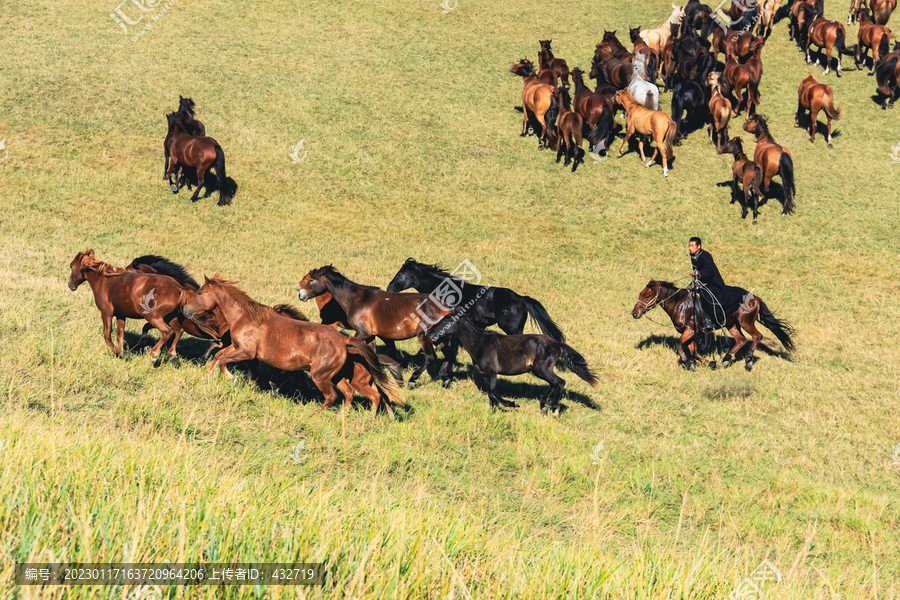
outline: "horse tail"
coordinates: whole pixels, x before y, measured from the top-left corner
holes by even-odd
[[[796,347],[792,338],[797,333],[792,325],[786,320],[777,318],[770,310],[763,301],[757,298],[760,306],[757,320],[772,332],[788,351],[794,351]]]
[[[680,125],[683,117],[684,109],[684,101],[681,93],[678,93],[684,89],[680,83],[674,89],[672,98],[671,107],[672,112],[671,117],[676,125],[676,134],[680,129]]]
[[[658,99],[654,95],[650,89],[646,95],[643,103],[643,107],[647,109],[654,110],[658,110]]]
[[[649,57],[647,66],[648,68],[648,75],[651,79],[650,78],[650,83],[655,83],[657,79],[658,73],[659,62],[659,58],[657,54],[651,52]]]
[[[748,84],[748,104],[747,109],[749,112],[751,103],[757,106],[761,105],[761,100],[758,87],[759,82],[751,79]],[[740,98],[739,101],[740,104]]]
[[[387,404],[388,399],[396,404],[401,404],[397,387],[394,379],[388,376],[378,357],[365,341],[352,337],[347,339],[347,348],[348,354],[352,355],[356,354],[360,355],[365,362],[365,367],[372,377],[378,390]]]
[[[838,50],[840,54],[849,55],[855,54],[855,48],[852,50],[847,49],[845,45],[845,35],[844,30],[842,25],[838,24],[839,26],[837,29],[834,47]]]
[[[548,336],[561,343],[565,343],[565,337],[562,331],[549,315],[549,314],[540,302],[528,296],[521,296],[527,311],[533,320],[537,323],[543,334]]]
[[[225,156],[220,146],[217,143],[215,147],[216,158],[214,163],[219,187],[219,205],[227,205],[231,204],[233,197],[231,186],[227,179],[225,167]]]
[[[566,344],[562,344],[562,354],[560,366],[564,370],[572,372],[596,389],[599,385],[599,381],[596,375],[589,367],[584,357],[570,346]]]
[[[555,130],[557,127],[556,120],[559,114],[560,110],[559,100],[557,99],[556,95],[551,95],[550,105],[545,115],[546,128],[551,131]]]
[[[791,156],[783,151],[779,161],[779,168],[778,173],[782,178],[785,202],[783,211],[785,215],[792,213],[795,207],[794,202],[794,197],[796,193],[794,178],[794,170]]]
[[[827,89],[823,99],[823,108],[828,118],[838,120],[842,119],[843,113],[843,107],[841,106],[835,108],[834,103],[833,93],[830,88]]]
[[[587,138],[593,149],[597,145],[606,138],[612,122],[612,107],[605,107],[596,126],[587,133]]]
[[[873,57],[873,65],[877,65],[880,61],[876,59],[883,59],[889,52],[889,37],[886,33],[881,36],[877,50],[877,57]]]
[[[889,97],[892,95],[892,88],[896,85],[894,81],[894,74],[897,64],[898,59],[894,57],[889,60],[879,65],[876,70],[876,80],[878,92]]]
[[[762,184],[764,179],[764,171],[758,163],[754,163],[754,175],[751,182],[751,190],[761,198],[764,198],[765,196],[761,189]]]
[[[666,150],[666,156],[667,160],[671,160],[674,156],[674,142],[678,128],[674,120],[670,120],[670,124],[669,122],[665,138]]]

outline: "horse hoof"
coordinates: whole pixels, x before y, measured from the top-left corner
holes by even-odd
[[[541,407],[540,412],[543,414],[547,414],[548,408],[547,406],[543,406],[545,407]]]
[[[688,368],[686,369],[692,372],[695,371],[695,363],[693,362],[690,363],[689,362],[686,368]]]
[[[411,381],[407,382],[407,388],[410,389],[414,388],[415,386],[415,381],[409,380]]]
[[[833,144],[830,142],[827,143],[827,148],[829,149],[833,149]]]
[[[758,219],[754,218],[753,223],[753,225],[757,225],[757,220]]]
[[[443,381],[442,385],[445,389],[450,387],[452,381],[451,379],[447,379]]]
[[[173,194],[177,194],[179,192],[179,188],[174,185],[171,185],[170,188]]]
[[[154,368],[158,368],[161,364],[161,359],[159,358],[154,358],[156,359],[152,359],[152,364]]]
[[[177,356],[173,356],[169,359],[174,368],[179,368],[180,366],[180,361],[178,357]]]
[[[552,415],[558,417],[560,414],[560,410],[561,409],[557,408],[553,410]]]
[[[712,370],[717,370],[718,366],[717,362],[715,361],[713,361],[709,363],[709,368]]]
[[[754,362],[748,362],[746,363],[745,364],[745,368],[747,372],[751,372]]]

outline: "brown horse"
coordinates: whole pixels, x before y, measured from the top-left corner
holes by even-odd
[[[197,189],[191,198],[191,202],[198,201],[200,191],[205,185],[204,176],[206,171],[211,167],[215,168],[219,187],[219,206],[223,206],[231,203],[234,195],[233,183],[227,178],[225,168],[225,156],[219,144],[211,137],[189,135],[186,131],[189,127],[184,116],[177,113],[167,115],[170,137],[169,148],[171,160],[166,173],[173,193],[178,193],[178,185],[172,181],[171,175],[177,166],[184,165],[196,168],[198,183]]]
[[[565,60],[554,57],[551,47],[552,40],[538,40],[541,47],[539,54],[539,64],[541,72],[548,71],[552,73],[554,77],[562,80],[562,84],[565,88],[569,88],[569,69]]]
[[[436,358],[432,340],[428,335],[428,328],[449,313],[451,308],[438,302],[432,294],[410,293],[391,293],[358,284],[346,278],[331,266],[325,266],[308,272],[298,284],[299,300],[304,301],[329,292],[345,311],[349,328],[356,332],[356,336],[370,343],[377,336],[383,339],[399,341],[416,337],[426,357],[425,363],[414,371],[407,384],[412,387],[420,376]],[[446,388],[451,382],[450,368],[455,357],[456,347],[446,345],[443,350],[446,360],[439,372]]]
[[[223,375],[233,379],[227,368],[229,363],[256,359],[278,369],[289,371],[309,370],[310,377],[326,399],[320,410],[326,409],[336,401],[338,396],[334,386],[345,396],[344,407],[350,407],[354,390],[372,401],[372,414],[376,413],[380,402],[384,400],[387,412],[393,417],[390,401],[399,402],[392,379],[386,375],[375,354],[363,340],[347,337],[332,327],[289,318],[281,315],[268,306],[258,303],[237,287],[235,282],[214,278],[205,278],[205,283],[183,309],[185,316],[190,317],[201,311],[210,312],[218,308],[224,316],[231,333],[232,344],[217,354],[207,369],[208,376],[218,367]]]
[[[643,149],[643,136],[652,136],[657,146],[650,160],[644,166],[649,167],[655,160],[657,153],[661,154],[664,177],[668,175],[667,159],[673,158],[673,143],[677,130],[677,126],[670,116],[664,112],[645,108],[626,90],[620,90],[614,97],[614,101],[625,108],[626,114],[626,134],[617,156],[621,157],[630,137],[636,133],[640,136],[638,144],[642,164],[646,160]]]
[[[536,75],[531,62],[526,58],[510,67],[510,72],[524,79],[524,88],[522,94],[523,122],[523,130],[519,137],[525,137],[528,133],[529,110],[532,113],[542,127],[542,131],[538,146],[538,150],[543,150],[550,130],[555,127],[555,120],[559,110],[558,104],[553,96],[554,86],[543,83]]]
[[[893,110],[894,101],[898,95],[898,82],[900,82],[900,43],[896,43],[893,51],[884,56],[881,63],[876,69],[877,93],[885,97],[881,104],[883,110],[889,107]]]
[[[787,148],[776,143],[768,129],[767,119],[759,115],[754,115],[744,122],[743,129],[756,137],[757,144],[754,153],[754,161],[760,165],[764,173],[764,181],[762,189],[765,195],[768,194],[771,181],[775,175],[779,175],[782,179],[784,195],[783,211],[782,216],[786,216],[795,210],[794,197],[796,193],[792,159],[790,152]]]
[[[679,34],[680,24],[675,23],[670,26],[671,32],[670,36],[660,53],[661,57],[660,73],[664,81],[664,92],[667,92],[674,84],[674,80],[676,59],[674,50]]]
[[[632,312],[633,318],[638,319],[656,306],[661,306],[669,316],[676,330],[681,334],[677,348],[681,364],[694,371],[695,359],[712,368],[717,368],[717,363],[705,360],[697,352],[695,337],[699,329],[694,312],[694,302],[689,290],[678,288],[670,282],[651,280],[641,292]],[[789,352],[796,348],[791,337],[796,333],[787,321],[777,318],[760,298],[751,293],[745,293],[745,300],[738,309],[726,317],[725,327],[735,339],[735,344],[723,359],[722,366],[727,367],[735,361],[737,354],[748,341],[741,333],[742,328],[751,336],[752,342],[745,356],[745,370],[750,371],[757,360],[753,354],[763,336],[754,325],[757,321],[770,330]]]
[[[761,51],[765,42],[765,37],[757,36],[751,45],[751,55],[745,64],[739,64],[734,44],[726,41],[726,63],[723,74],[729,85],[734,90],[737,101],[732,108],[736,117],[743,102],[743,89],[747,88],[747,94],[745,120],[755,113],[755,108],[759,106],[761,102],[759,91],[759,86],[763,72],[763,66],[761,58]]]
[[[600,60],[599,49],[607,49],[614,56],[620,60],[626,62],[631,62],[634,54],[626,48],[618,39],[616,35],[616,30],[610,31],[605,31],[600,44],[598,44],[595,50],[595,58]]]
[[[681,6],[677,6],[673,4],[672,6],[673,10],[668,19],[657,28],[645,30],[640,32],[640,38],[652,49],[658,53],[665,44],[671,33],[671,25],[675,23],[680,23],[684,15],[684,11]]]
[[[741,137],[736,137],[717,149],[717,154],[732,154],[734,160],[732,168],[733,172],[732,195],[731,203],[739,201],[742,208],[741,218],[745,219],[748,213],[748,207],[753,201],[753,225],[757,224],[759,201],[762,194],[760,187],[763,180],[763,173],[758,164],[750,160],[744,153]],[[743,194],[740,193],[739,184],[743,184]]]
[[[824,9],[824,0],[794,0],[789,8],[790,14],[790,19],[789,32],[791,41],[796,40],[802,51],[805,42],[804,38],[807,24],[803,20],[811,18],[803,16],[803,6],[808,5],[814,8],[812,19],[816,13],[822,14]]]
[[[727,89],[727,84],[718,72],[712,72],[708,77],[707,84],[711,90],[711,97],[708,105],[710,113],[709,134],[709,143],[718,146],[728,140],[728,131],[732,108],[731,102],[728,97],[731,91]]]
[[[726,44],[730,43],[734,45],[735,54],[738,59],[743,59],[751,53],[751,45],[755,39],[752,33],[748,31],[739,31],[717,27],[713,30],[712,53],[717,61],[720,53],[725,54],[727,59]]]
[[[881,25],[886,25],[897,5],[897,0],[869,0],[869,4],[876,24]]]
[[[828,20],[820,16],[815,19],[816,9],[805,3],[801,8],[803,16],[802,22],[806,25],[806,37],[805,50],[808,64],[812,62],[810,55],[810,46],[815,45],[821,49],[825,49],[826,61],[826,67],[823,75],[829,75],[833,49],[837,49],[837,76],[840,77],[842,73],[841,55],[855,55],[855,46],[852,50],[845,47],[846,32],[843,24],[838,21]],[[818,55],[814,64],[819,65]]]
[[[800,118],[806,109],[810,111],[810,120],[808,130],[810,137],[810,142],[814,143],[817,126],[817,117],[820,110],[824,110],[827,118],[827,147],[832,149],[832,129],[831,125],[832,119],[839,120],[843,115],[843,107],[835,108],[832,88],[825,84],[818,83],[813,76],[809,75],[801,83],[798,90],[798,107],[795,119],[795,127],[800,127]]]
[[[575,89],[573,104],[575,112],[580,115],[587,130],[586,137],[594,152],[598,153],[604,149],[608,149],[609,139],[612,130],[614,110],[612,96],[616,89],[609,85],[598,71],[598,80],[597,91],[592,92],[583,82],[583,71],[576,67],[572,72]],[[612,94],[607,93],[600,90],[612,90]]]
[[[92,248],[76,255],[70,264],[69,290],[75,291],[84,281],[88,282],[94,295],[95,303],[101,313],[105,341],[117,357],[124,357],[123,341],[126,319],[144,319],[161,332],[160,339],[150,352],[153,365],[157,368],[161,363],[160,352],[165,343],[176,336],[168,352],[170,361],[176,368],[179,364],[175,349],[178,338],[183,330],[179,322],[180,312],[185,300],[185,289],[177,280],[165,275],[130,272],[99,260],[95,256]],[[117,345],[113,344],[111,337],[113,317],[116,321]]]
[[[605,77],[609,83],[618,89],[623,89],[627,88],[631,81],[633,76],[633,66],[631,60],[625,61],[617,57],[609,46],[605,46],[601,43],[597,48],[592,63],[591,77],[594,78],[594,73],[598,72],[600,68],[605,69]]]
[[[565,158],[564,166],[568,166],[572,161],[572,173],[576,170],[578,164],[583,163],[582,135],[583,127],[583,119],[581,115],[571,110],[571,101],[568,92],[565,88],[560,87],[555,89],[554,93],[560,105],[560,112],[557,122],[558,139],[559,138],[556,162],[558,163],[564,152]]]
[[[880,61],[887,53],[890,39],[897,38],[886,26],[877,24],[872,21],[866,8],[862,7],[857,11],[859,26],[855,60],[857,67],[861,69],[865,62],[869,49],[872,48],[872,67],[868,75],[871,76],[875,74],[875,70]]]
[[[179,108],[175,113],[183,115],[183,121],[186,128],[186,133],[198,136],[206,136],[205,127],[202,122],[196,119],[194,110],[195,104],[192,99],[179,96]],[[169,131],[164,142],[164,153],[165,157],[164,180],[168,171],[170,159],[169,144],[171,140],[171,131]],[[187,183],[189,191],[191,188],[191,183],[190,179],[183,169],[179,169],[179,178],[180,184]],[[182,178],[186,180],[181,183]]]

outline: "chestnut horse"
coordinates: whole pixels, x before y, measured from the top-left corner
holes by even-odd
[[[582,135],[583,127],[583,119],[581,115],[571,110],[571,101],[568,91],[560,86],[553,91],[560,105],[560,111],[557,123],[557,130],[559,139],[556,162],[558,163],[564,152],[565,158],[564,166],[568,166],[572,161],[572,173],[576,170],[578,164],[583,163]]]
[[[729,98],[730,92],[725,81],[718,72],[711,72],[708,77],[707,84],[711,91],[711,97],[708,105],[710,113],[709,134],[709,143],[718,146],[728,140],[728,131],[732,108]]]
[[[126,319],[145,319],[160,332],[160,339],[150,352],[153,367],[158,367],[161,363],[159,355],[163,345],[175,336],[169,351],[169,360],[176,367],[180,364],[174,349],[182,331],[179,319],[185,298],[185,288],[176,280],[166,275],[131,272],[96,259],[93,248],[76,255],[70,264],[69,289],[74,292],[85,280],[91,286],[97,308],[101,311],[105,341],[117,357],[121,358],[125,356],[123,347]],[[117,345],[113,344],[111,337],[113,317],[116,321]]]
[[[664,82],[664,92],[668,92],[674,83],[675,67],[676,63],[675,50],[676,43],[679,37],[679,24],[671,24],[671,35],[661,50],[660,65],[660,73]]]
[[[206,171],[211,167],[215,168],[219,187],[219,206],[231,204],[234,193],[234,184],[226,177],[225,164],[225,156],[219,144],[212,137],[196,136],[186,133],[189,127],[184,114],[174,113],[167,115],[170,139],[169,146],[171,160],[166,173],[173,193],[178,193],[178,186],[172,180],[171,175],[175,168],[181,165],[195,167],[197,172],[198,186],[191,199],[192,203],[198,200],[200,191],[205,185],[204,176]]]
[[[310,377],[326,399],[319,411],[329,407],[339,398],[334,386],[345,396],[344,409],[351,405],[354,390],[372,401],[372,414],[376,413],[380,402],[384,400],[387,412],[393,417],[390,401],[399,402],[393,381],[383,370],[376,355],[364,341],[346,336],[330,326],[296,320],[280,315],[271,307],[258,303],[237,287],[235,282],[214,278],[205,278],[205,283],[182,309],[186,317],[193,317],[197,312],[220,310],[231,332],[232,344],[217,354],[207,369],[208,376],[218,367],[223,375],[233,379],[227,368],[229,363],[256,359],[278,369],[289,371],[309,370]]]
[[[358,284],[348,279],[331,266],[324,266],[308,272],[297,285],[299,299],[304,302],[327,292],[340,304],[347,316],[347,323],[360,339],[370,342],[377,336],[383,339],[399,341],[416,337],[426,357],[425,363],[414,371],[407,384],[411,388],[436,357],[432,340],[428,335],[428,328],[450,312],[450,308],[438,302],[433,295],[417,293],[391,293]],[[451,383],[451,365],[455,358],[456,347],[446,345],[442,351],[446,359],[439,372],[445,387]]]
[[[874,75],[876,67],[880,61],[888,52],[890,39],[897,38],[886,26],[877,24],[872,21],[866,8],[862,7],[857,11],[859,27],[855,59],[857,67],[861,69],[865,62],[869,49],[872,48],[872,67],[868,75]]]
[[[641,31],[639,35],[642,40],[652,49],[659,53],[671,34],[671,30],[670,26],[675,23],[680,23],[685,13],[682,7],[672,4],[673,11],[668,19],[658,27]]]
[[[195,104],[192,99],[179,96],[179,107],[175,114],[183,115],[183,121],[187,134],[199,136],[205,136],[205,126],[195,116],[194,110]],[[170,159],[169,144],[171,140],[171,131],[168,131],[164,143],[164,153],[165,157],[164,180],[168,171]],[[182,167],[179,180],[185,179],[190,190],[191,183],[188,175]]]
[[[543,128],[537,149],[542,150],[546,147],[545,143],[551,129],[555,126],[555,120],[559,110],[559,106],[553,95],[554,86],[543,83],[536,75],[531,62],[526,58],[510,67],[510,72],[524,79],[524,88],[522,93],[523,127],[520,137],[525,137],[528,133],[529,109]]]
[[[657,152],[661,154],[664,177],[668,175],[667,159],[673,158],[673,144],[677,129],[676,124],[669,115],[664,112],[645,108],[626,90],[621,90],[614,95],[614,101],[625,108],[626,114],[626,134],[617,156],[622,156],[629,139],[636,133],[640,136],[638,144],[642,164],[646,161],[643,149],[643,136],[652,136],[657,146],[650,160],[644,165],[648,167],[654,162]]]
[[[810,45],[817,45],[820,49],[825,49],[826,61],[826,67],[823,75],[829,75],[833,48],[838,50],[836,75],[840,77],[842,73],[841,55],[855,55],[855,47],[853,50],[846,48],[845,43],[846,32],[843,24],[838,21],[828,20],[816,15],[822,13],[816,13],[815,9],[805,3],[801,8],[803,18],[801,22],[805,25],[806,39],[805,46],[806,56],[808,65],[813,61],[810,55]],[[818,55],[814,64],[819,65]]]
[[[881,25],[886,25],[897,5],[897,0],[869,0],[870,7],[876,24]]]
[[[562,80],[562,85],[566,88],[570,87],[568,78],[569,76],[569,67],[564,59],[555,58],[552,52],[551,45],[552,40],[538,40],[541,47],[539,54],[539,64],[541,72],[548,71],[553,74],[554,78],[558,78]]]
[[[605,31],[600,43],[595,50],[595,58],[600,59],[599,50],[602,48],[609,50],[615,57],[624,62],[631,62],[634,54],[626,48],[618,39],[616,35],[616,30],[610,31]]]
[[[598,153],[604,149],[608,149],[609,139],[612,129],[614,109],[611,97],[617,91],[605,80],[605,72],[602,68],[597,70],[598,82],[597,91],[592,92],[583,82],[583,71],[576,67],[572,72],[575,89],[575,95],[573,101],[574,111],[580,115],[587,130],[586,137],[594,152]],[[603,90],[612,91],[612,94],[603,92]]]
[[[748,213],[748,206],[753,200],[753,225],[757,224],[759,199],[763,195],[760,186],[763,180],[763,173],[758,164],[748,158],[743,150],[741,137],[736,137],[717,149],[717,154],[732,154],[734,161],[732,167],[733,175],[731,204],[738,200],[742,208],[741,218],[745,219]],[[740,193],[739,184],[743,184],[743,194]]]
[[[829,85],[818,83],[813,76],[809,75],[801,83],[798,90],[798,107],[795,119],[795,127],[800,127],[800,118],[806,109],[810,111],[810,118],[808,130],[810,137],[810,142],[814,144],[818,112],[823,109],[827,118],[827,147],[832,149],[832,130],[831,125],[832,119],[839,120],[843,115],[843,108],[834,106],[833,90]]]
[[[633,71],[632,58],[629,54],[629,60],[625,61],[617,57],[609,46],[602,43],[597,46],[592,64],[591,78],[595,78],[594,74],[598,72],[600,68],[605,69],[605,77],[612,85],[618,89],[623,89],[627,88],[633,77]]]
[[[681,363],[690,370],[695,369],[695,359],[714,369],[718,367],[717,363],[705,360],[697,352],[695,337],[699,330],[694,312],[694,302],[689,290],[677,288],[673,283],[651,280],[641,292],[632,312],[633,318],[638,319],[657,306],[661,306],[669,316],[677,332],[681,334],[677,348]],[[741,333],[742,328],[751,336],[752,342],[745,356],[745,370],[750,371],[757,360],[753,354],[763,336],[754,325],[757,321],[770,330],[789,352],[795,349],[792,337],[795,333],[793,327],[786,321],[775,316],[761,299],[751,293],[745,293],[745,300],[736,311],[727,316],[725,327],[735,339],[735,344],[722,360],[722,366],[726,368],[735,361],[736,355],[748,341]]]
[[[760,165],[764,173],[764,181],[762,189],[764,194],[768,194],[770,184],[773,177],[778,174],[782,179],[784,195],[783,211],[782,216],[786,216],[795,210],[794,197],[796,193],[792,158],[790,152],[787,148],[776,143],[768,129],[767,119],[759,115],[754,115],[744,122],[743,129],[756,137],[757,144],[754,153],[754,161]]]
[[[876,70],[877,93],[885,97],[881,104],[883,110],[889,107],[893,110],[894,101],[898,95],[898,81],[900,81],[900,42],[896,43],[892,52],[884,56],[881,63]]]
[[[761,36],[756,36],[751,44],[751,55],[745,64],[739,64],[734,44],[726,41],[726,63],[723,74],[730,86],[734,90],[737,102],[732,108],[736,117],[743,102],[743,88],[747,88],[747,94],[745,120],[755,112],[755,108],[761,103],[759,92],[759,86],[763,72],[763,66],[761,58],[761,51],[765,42],[765,38]]]

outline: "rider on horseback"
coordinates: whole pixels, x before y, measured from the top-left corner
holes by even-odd
[[[729,291],[733,289],[726,286],[720,274],[710,253],[702,249],[702,243],[700,237],[691,237],[689,241],[689,249],[693,271],[693,281],[691,287],[694,299],[694,311],[702,332],[709,332],[724,325],[726,306],[732,304]],[[710,318],[709,313],[716,317],[716,323]],[[740,299],[738,295],[737,301],[739,305]]]

